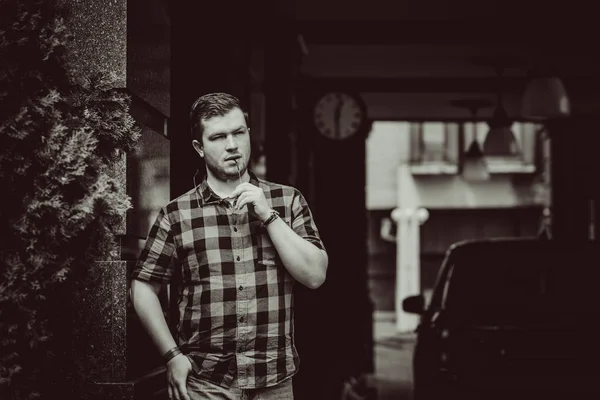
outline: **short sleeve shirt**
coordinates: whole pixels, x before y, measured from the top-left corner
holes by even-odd
[[[258,220],[251,216],[245,207],[241,210],[235,210],[231,203],[215,194],[204,179],[198,187],[173,200],[159,211],[133,272],[132,279],[170,284],[174,276],[180,277],[179,311],[176,341],[192,362],[195,374],[218,385],[229,387],[236,376],[238,386],[244,388],[271,387],[295,374],[300,363],[294,342],[293,319],[293,288],[296,282],[283,265],[267,231]],[[250,183],[262,188],[268,203],[294,232],[320,249],[325,249],[305,198],[296,188],[264,181],[250,172]]]

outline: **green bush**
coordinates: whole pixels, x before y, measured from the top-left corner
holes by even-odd
[[[68,380],[70,317],[68,300],[73,294],[74,282],[83,282],[97,264],[92,261],[103,259],[115,249],[115,232],[131,205],[122,185],[111,176],[111,168],[123,155],[135,151],[140,131],[129,113],[130,99],[125,91],[114,87],[114,78],[99,73],[91,76],[78,76],[71,63],[73,59],[65,10],[57,0],[1,0],[0,5],[0,185],[1,189],[0,231],[0,399],[47,398],[62,380]]]

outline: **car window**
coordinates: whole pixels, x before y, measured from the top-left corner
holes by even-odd
[[[587,253],[558,253],[536,254],[519,253],[517,254],[481,254],[472,256],[455,263],[449,276],[447,289],[444,299],[444,307],[466,317],[478,320],[491,319],[507,321],[515,321],[522,317],[545,316],[566,312],[593,312],[597,313],[592,294],[598,286],[600,261],[596,255]]]
[[[444,295],[444,291],[447,283],[448,275],[452,267],[452,263],[449,258],[445,258],[441,266],[436,280],[431,298],[429,303],[427,307],[428,310],[436,310],[441,308],[442,303]]]

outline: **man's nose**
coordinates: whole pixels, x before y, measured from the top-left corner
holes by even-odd
[[[228,135],[227,138],[226,145],[226,149],[231,150],[233,150],[237,148],[237,143],[233,135]]]

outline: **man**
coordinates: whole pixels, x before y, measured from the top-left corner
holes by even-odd
[[[246,117],[237,99],[229,94],[215,93],[202,96],[194,103],[190,114],[193,136],[192,145],[206,165],[206,175],[202,182],[161,209],[151,230],[132,276],[131,295],[134,307],[143,325],[166,360],[169,398],[174,399],[293,399],[292,376],[298,371],[299,363],[293,335],[292,289],[296,281],[310,288],[318,288],[325,281],[328,258],[307,204],[301,193],[292,187],[276,184],[259,179],[247,169],[250,156],[250,140]],[[162,285],[169,283],[176,272],[181,276],[177,338],[173,338],[165,321],[157,295]]]

